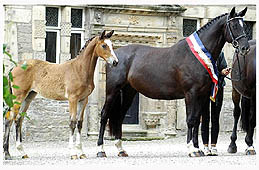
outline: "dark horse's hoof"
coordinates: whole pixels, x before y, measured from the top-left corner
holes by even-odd
[[[98,152],[97,155],[97,157],[107,157],[105,152]]]
[[[4,155],[4,159],[7,160],[12,160],[12,159],[9,153],[5,153]]]
[[[200,157],[205,156],[204,152],[200,150],[196,152],[197,151],[195,151],[188,154],[189,157]]]
[[[256,155],[256,150],[255,152],[254,147],[246,149],[245,153],[246,151],[246,155]]]
[[[227,149],[228,153],[236,153],[237,151],[237,147],[235,146],[229,146],[228,151]]]
[[[124,151],[122,151],[118,153],[118,156],[121,157],[128,157],[128,154]]]

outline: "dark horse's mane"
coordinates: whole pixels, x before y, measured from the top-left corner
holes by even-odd
[[[206,29],[210,27],[209,26],[213,24],[221,18],[227,15],[228,15],[228,13],[224,13],[226,14],[223,14],[219,16],[216,17],[207,23],[198,30],[197,33],[200,33],[204,30],[208,30]]]

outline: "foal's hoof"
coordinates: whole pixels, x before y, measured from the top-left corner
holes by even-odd
[[[227,149],[228,153],[236,153],[237,151],[237,147],[235,146],[229,146],[228,151]]]
[[[22,159],[26,159],[29,158],[27,154],[23,156],[22,155]]]
[[[107,157],[105,152],[98,152],[97,155],[97,157]]]
[[[200,157],[205,156],[204,152],[200,150],[199,151],[195,151],[188,154],[189,157]]]
[[[83,154],[78,157],[81,159],[86,159],[88,157],[84,154]]]
[[[128,153],[127,155],[126,151],[122,151],[118,153],[118,156],[121,157],[128,157]]]
[[[78,157],[77,155],[72,155],[71,158],[71,160],[75,160],[79,158]]]

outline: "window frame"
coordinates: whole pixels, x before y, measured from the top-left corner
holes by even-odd
[[[73,8],[74,9],[82,9],[82,28],[76,28],[71,26],[71,34],[75,33],[80,34],[81,34],[81,46],[80,48],[81,50],[84,45],[85,39],[84,41],[85,30],[84,26],[85,20],[85,14],[84,16],[85,12],[85,8],[79,7],[71,7],[71,12]],[[72,11],[71,13],[71,20],[72,18]],[[72,24],[72,19],[71,22]],[[70,53],[71,55],[71,50]]]
[[[57,27],[51,26],[46,26],[46,33],[49,32],[55,32],[57,33],[56,48],[56,63],[59,64],[60,62],[60,54],[61,50],[60,52],[61,49],[60,44],[61,46],[60,42],[61,44],[61,34],[60,36],[61,29],[60,24],[61,26],[61,7],[55,6],[46,6],[46,8],[50,7],[54,8],[58,8],[58,25]],[[46,57],[47,59],[47,56]]]

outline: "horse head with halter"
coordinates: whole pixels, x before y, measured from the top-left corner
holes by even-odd
[[[244,30],[244,25],[243,16],[246,14],[247,10],[247,6],[245,9],[238,13],[235,12],[235,6],[231,11],[227,17],[226,27],[225,32],[226,41],[230,43],[232,43],[232,45],[236,50],[236,51],[240,52],[241,55],[245,55],[249,52],[250,48],[248,42],[248,40],[246,34]]]

